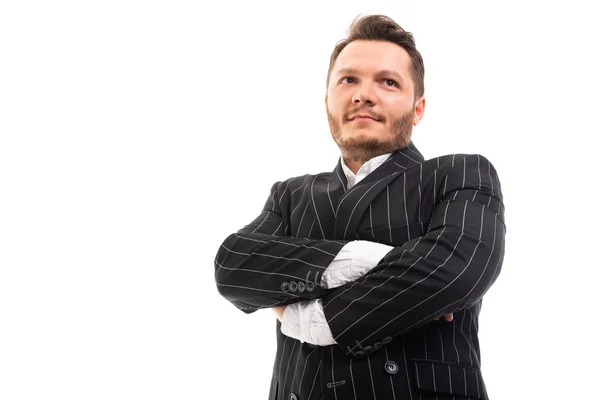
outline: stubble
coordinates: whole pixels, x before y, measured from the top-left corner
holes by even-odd
[[[342,137],[342,128],[338,120],[327,110],[327,116],[332,136],[340,149],[345,160],[353,162],[365,162],[377,156],[404,149],[410,142],[412,131],[414,114],[414,110],[409,111],[394,121],[391,129],[393,134],[390,138],[386,139],[375,137],[363,138],[365,137]],[[382,122],[373,122],[377,124]]]

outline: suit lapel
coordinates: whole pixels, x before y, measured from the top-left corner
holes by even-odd
[[[310,184],[309,193],[309,201],[316,218],[316,224],[315,228],[320,231],[324,239],[332,239],[333,235],[336,217],[336,210],[341,197],[345,194],[347,186],[347,179],[343,171],[340,158],[336,167],[331,173],[316,175]]]
[[[402,175],[405,171],[415,165],[424,161],[424,158],[411,141],[408,146],[401,150],[393,153],[385,162],[352,188],[345,193],[340,199],[335,214],[335,227],[333,231],[333,237],[336,239],[348,240],[353,238],[364,213],[375,197],[395,179]]]

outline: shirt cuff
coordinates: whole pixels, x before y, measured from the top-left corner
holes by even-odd
[[[288,305],[285,310],[282,319],[281,332],[285,335],[296,339],[305,342],[320,346],[326,346],[336,344],[331,331],[325,317],[321,299],[314,299],[316,300],[305,301]]]
[[[294,303],[288,305],[285,309],[281,321],[281,332],[285,335],[301,341],[301,333],[299,312],[298,305],[300,303]]]
[[[343,247],[323,273],[321,281],[323,288],[328,289],[335,288],[357,279],[364,275],[377,265],[384,256],[395,247],[364,240],[356,240],[348,243]]]

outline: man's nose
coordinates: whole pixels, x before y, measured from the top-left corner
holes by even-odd
[[[356,90],[352,98],[352,102],[355,104],[367,103],[376,104],[377,100],[376,96],[372,88],[367,84],[363,84],[361,85],[357,85]]]

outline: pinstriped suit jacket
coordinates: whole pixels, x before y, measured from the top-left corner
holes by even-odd
[[[339,162],[334,172],[301,176],[274,184],[262,213],[248,225],[225,239],[215,258],[215,276],[219,293],[244,312],[318,298],[322,299],[325,314],[337,345],[321,347],[307,344],[283,335],[277,320],[277,347],[269,398],[274,399],[488,399],[480,367],[481,356],[478,340],[478,318],[483,296],[499,275],[504,254],[505,225],[501,189],[496,170],[482,155],[448,155],[425,161],[412,142],[405,149],[393,153],[387,161],[351,189],[346,191],[346,179]],[[320,284],[321,274],[345,244],[353,240],[371,240],[395,247],[364,277],[335,289],[323,289]],[[455,313],[453,322],[434,319],[450,312]]]

